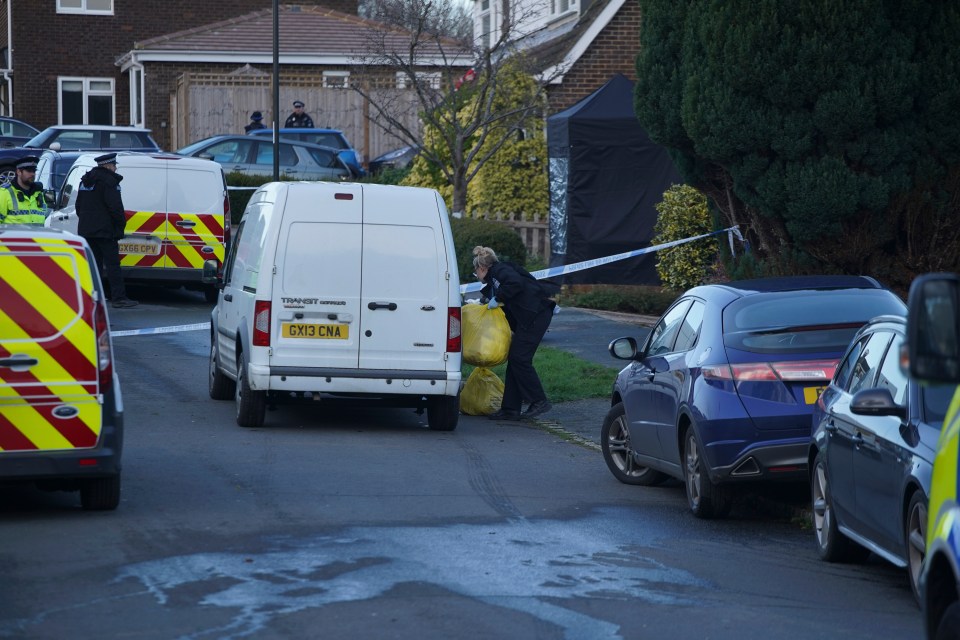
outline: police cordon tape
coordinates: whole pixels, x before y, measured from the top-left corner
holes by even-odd
[[[713,232],[640,249],[563,266],[551,268],[530,272],[537,279],[542,279],[603,265],[690,242],[727,232],[732,251],[734,236],[742,242],[743,238],[739,230],[739,225]],[[134,335],[148,335],[201,330],[206,330],[210,328],[210,322],[193,324],[129,330],[124,330],[112,332],[112,337],[122,337]],[[479,291],[484,283],[478,282],[460,286],[460,292],[465,293]]]
[[[709,233],[635,250],[567,265],[549,268],[531,272],[532,276],[538,280],[575,272],[599,266],[653,252],[724,233],[727,233],[731,248],[733,251],[733,236],[743,243],[743,238],[739,230],[739,224],[731,227]],[[484,285],[481,281],[460,286],[460,293],[475,292],[481,290]]]
[[[112,337],[121,337],[135,335],[146,335],[170,333],[176,333],[188,331],[205,330],[210,329],[210,322],[200,323],[184,325],[169,326],[152,328],[115,331],[111,332]]]

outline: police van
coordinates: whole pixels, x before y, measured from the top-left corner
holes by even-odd
[[[448,212],[439,193],[428,189],[371,184],[280,182],[263,185],[250,198],[220,281],[215,261],[207,264],[207,282],[218,282],[221,295],[212,313],[209,388],[212,399],[236,399],[238,425],[255,428],[263,423],[266,403],[294,393],[321,399],[325,394],[384,398],[426,409],[430,429],[453,430],[458,423],[461,374],[461,308],[457,265]]]
[[[126,282],[172,283],[203,291],[210,302],[216,300],[216,290],[201,284],[203,263],[210,259],[222,264],[230,235],[230,207],[226,182],[222,167],[213,161],[161,153],[119,153],[117,171],[123,177],[120,186],[127,219],[124,238],[119,241],[122,271]],[[77,232],[76,200],[82,176],[97,165],[98,152],[79,156],[69,171],[57,199],[58,210],[47,217],[46,226]]]
[[[82,508],[90,510],[113,510],[119,505],[123,414],[120,386],[115,369],[105,294],[89,247],[82,237],[29,225],[1,225],[0,230],[0,484],[11,482],[35,482],[43,489],[79,491]]]

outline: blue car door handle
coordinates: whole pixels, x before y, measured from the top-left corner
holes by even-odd
[[[858,432],[853,436],[853,440],[855,447],[859,448],[862,444],[863,444],[864,440],[862,433]]]

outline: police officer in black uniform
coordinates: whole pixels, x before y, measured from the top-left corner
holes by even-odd
[[[311,117],[304,111],[304,103],[299,100],[293,101],[294,111],[286,120],[284,126],[286,128],[314,128],[314,124]]]
[[[255,111],[250,115],[251,122],[245,126],[245,133],[249,134],[252,130],[266,129],[265,125],[262,123],[263,117],[261,111]]]
[[[117,173],[117,153],[109,153],[94,158],[98,165],[81,177],[76,204],[78,219],[78,233],[89,242],[99,268],[101,265],[110,284],[111,304],[114,308],[128,308],[137,306],[138,302],[127,297],[120,265],[118,239],[123,238],[126,221],[120,187],[122,176]]]

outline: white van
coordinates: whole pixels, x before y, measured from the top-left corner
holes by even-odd
[[[182,157],[173,154],[118,152],[117,171],[124,178],[119,185],[127,218],[124,238],[119,241],[123,274],[126,282],[137,281],[178,284],[203,291],[210,302],[216,301],[217,289],[200,284],[204,262],[212,259],[222,264],[230,235],[230,208],[226,182],[221,165],[208,160]],[[81,178],[96,165],[97,152],[79,156],[67,174],[57,201],[60,208],[47,217],[46,226],[77,232],[76,200]]]
[[[219,300],[212,313],[209,390],[212,399],[236,399],[238,424],[247,428],[263,425],[266,404],[294,392],[318,399],[324,394],[377,397],[426,409],[430,429],[451,431],[458,424],[461,352],[459,279],[449,216],[441,196],[434,190],[369,184],[306,182],[274,182],[262,186],[251,196],[223,271]],[[218,282],[215,262],[208,263],[205,282]]]

